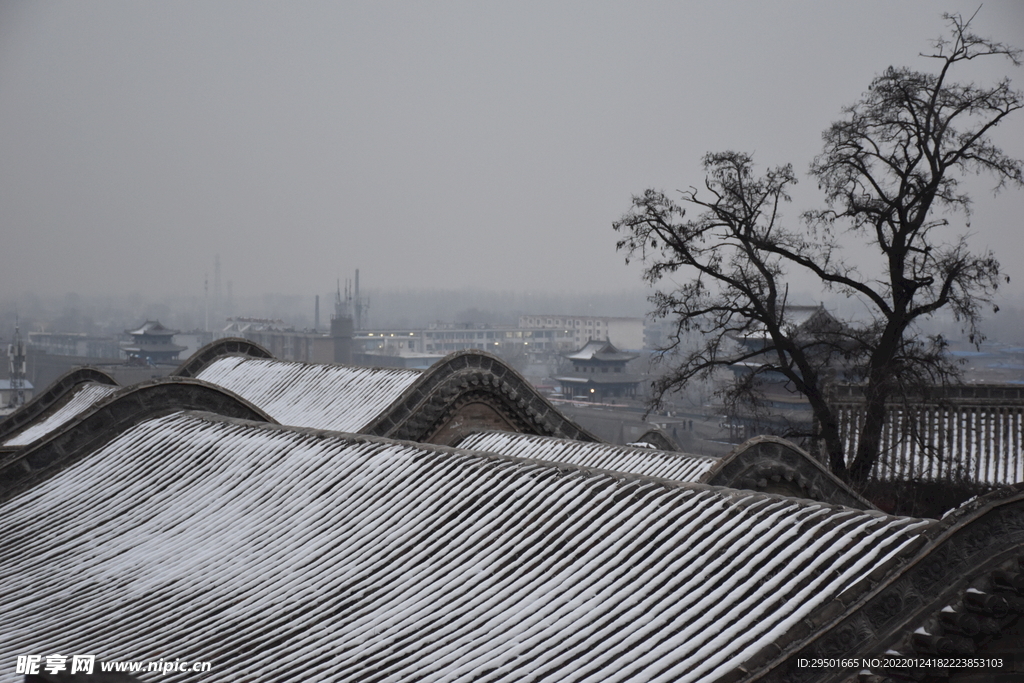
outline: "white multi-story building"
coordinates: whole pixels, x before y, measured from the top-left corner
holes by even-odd
[[[519,327],[523,329],[565,329],[567,338],[571,339],[574,350],[580,348],[590,340],[607,340],[620,349],[637,350],[644,348],[644,322],[643,318],[623,317],[546,315],[525,315],[519,317]]]

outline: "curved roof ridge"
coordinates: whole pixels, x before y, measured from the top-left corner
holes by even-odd
[[[751,438],[738,446],[721,458],[713,470],[707,473],[707,481],[735,488],[764,488],[772,479],[776,482],[785,481],[793,484],[807,493],[806,497],[818,500],[831,500],[853,507],[865,509],[877,508],[846,483],[837,477],[806,451],[789,441],[777,436],[765,435]]]
[[[204,346],[195,352],[176,369],[172,375],[182,377],[195,377],[212,362],[221,357],[238,355],[256,358],[273,358],[273,354],[261,345],[246,339],[237,337],[227,337],[212,342]]]
[[[437,433],[460,405],[477,399],[488,404],[522,432],[595,442],[600,440],[565,416],[512,367],[492,354],[473,349],[451,353],[429,368],[396,399],[362,430],[369,434],[416,441],[426,441]]]
[[[212,360],[197,373],[197,377],[228,389],[259,406],[279,422],[292,425],[348,432],[361,431],[404,391],[420,377],[420,370],[376,368],[334,364],[320,364],[240,356],[222,356]]]
[[[96,367],[84,366],[67,371],[55,380],[42,392],[35,395],[32,399],[2,420],[0,420],[0,444],[16,432],[22,431],[53,409],[78,386],[85,383],[93,383],[97,385],[119,387],[118,383],[112,376]]]
[[[273,419],[256,406],[224,388],[194,378],[159,378],[123,388],[96,401],[66,423],[0,460],[0,502],[73,462],[117,437],[124,431],[152,416],[182,410],[203,410],[227,416],[272,423]]]

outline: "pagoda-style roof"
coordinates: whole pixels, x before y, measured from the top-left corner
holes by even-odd
[[[797,337],[821,333],[825,331],[837,331],[844,324],[827,311],[824,306],[820,305],[790,305],[785,308],[784,326],[792,335]],[[770,338],[764,325],[760,325],[745,334],[732,336],[736,341],[749,346],[753,344],[764,343]]]
[[[560,383],[569,383],[581,385],[608,386],[625,385],[635,385],[642,381],[642,377],[638,375],[628,374],[582,374],[578,375],[562,375],[552,378]]]
[[[141,336],[149,336],[168,337],[179,333],[179,330],[170,329],[164,326],[158,321],[147,320],[141,327],[135,330],[125,330],[126,333],[136,337]]]
[[[577,361],[594,361],[617,362],[626,362],[638,358],[638,354],[633,354],[619,350],[607,340],[595,340],[591,339],[580,349],[563,357],[570,360]]]

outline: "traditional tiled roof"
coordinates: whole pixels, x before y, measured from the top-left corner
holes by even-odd
[[[598,441],[595,437],[567,418],[515,370],[493,355],[474,350],[467,350],[451,354],[425,372],[393,404],[365,428],[364,433],[398,439],[448,444],[453,443],[466,434],[481,429],[477,420],[461,412],[485,406],[511,431],[554,436],[581,441]]]
[[[623,446],[495,431],[485,431],[471,434],[457,443],[458,447],[488,451],[504,455],[536,459],[668,479],[784,494],[863,509],[875,509],[870,503],[829,472],[808,454],[793,444],[776,437],[756,437],[737,447],[724,457],[710,457],[629,445]]]
[[[37,393],[33,399],[0,421],[0,450],[31,443],[20,435],[29,429],[33,431],[32,440],[72,419],[89,406],[83,405],[88,398],[95,402],[120,387],[109,374],[93,367],[82,367],[71,370],[54,381],[42,393]],[[36,428],[42,422],[49,423],[42,431]],[[62,413],[55,418],[57,411]],[[72,401],[76,405],[68,406]]]
[[[718,462],[717,458],[656,450],[649,448],[611,445],[504,432],[489,431],[469,435],[457,444],[459,448],[488,451],[510,456],[536,459],[674,480],[684,482],[700,482]]]
[[[638,355],[620,351],[607,340],[589,340],[582,348],[572,353],[565,356],[567,359],[574,360],[624,361],[632,360],[639,357]]]
[[[562,414],[513,369],[494,356],[474,350],[449,355],[427,371],[299,363],[274,360],[266,350],[245,340],[225,339],[206,346],[181,365],[168,382],[182,380],[182,389],[187,392],[189,378],[200,379],[238,396],[275,421],[295,426],[364,433],[401,439],[450,443],[471,429],[478,430],[482,419],[491,428],[501,425],[508,429],[589,441],[597,440]],[[2,440],[47,418],[77,383],[107,377],[96,371],[81,369],[68,374],[42,395],[0,423],[0,451],[16,449],[26,443],[22,440],[5,447]],[[89,397],[94,403],[104,397],[95,392],[82,395],[80,403],[33,432],[34,437],[63,425],[87,409]]]
[[[257,407],[221,387],[191,378],[162,378],[122,388],[89,404],[77,415],[25,446],[0,450],[0,502],[50,477],[54,473],[74,464],[76,460],[101,447],[126,429],[149,417],[187,410],[207,411],[222,416],[274,423],[273,419]]]
[[[422,373],[412,370],[313,364],[236,356],[218,358],[198,372],[197,378],[224,387],[260,407],[280,423],[303,427],[354,432],[360,431],[401,395]]]
[[[920,549],[939,522],[908,519],[784,498],[495,456],[464,450],[271,426],[192,413],[178,413],[143,421],[0,507],[1,662],[23,654],[86,653],[105,659],[213,661],[215,679],[371,681],[713,681],[750,679],[741,666],[831,620],[847,595],[860,596]],[[170,674],[160,680],[191,681],[195,674]],[[2,667],[0,681],[16,681],[11,667]]]
[[[4,447],[17,447],[27,445],[59,428],[85,411],[103,398],[117,391],[119,387],[111,385],[91,382],[80,384],[73,388],[63,405],[56,408],[47,416],[41,418],[13,436],[2,442]]]
[[[261,345],[243,338],[233,337],[226,337],[207,344],[195,352],[176,369],[173,375],[180,377],[195,377],[209,364],[220,358],[228,356],[247,356],[255,358],[273,358],[272,353]]]
[[[125,330],[126,333],[134,336],[149,335],[155,335],[164,336],[177,334],[180,331],[167,328],[158,321],[154,321],[146,320],[137,330]]]

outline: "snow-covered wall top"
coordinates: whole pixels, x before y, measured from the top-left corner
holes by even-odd
[[[294,426],[341,431],[360,431],[401,395],[422,373],[414,370],[325,365],[231,356],[215,360],[197,374],[197,378],[226,388],[259,407],[280,423]]]
[[[69,400],[44,419],[31,424],[20,432],[3,442],[4,447],[18,447],[28,445],[58,429],[97,403],[102,399],[120,389],[119,386],[94,383],[83,383],[74,387]]]
[[[457,445],[461,448],[488,451],[511,456],[537,459],[669,479],[685,482],[700,482],[708,471],[718,462],[717,458],[656,450],[639,447],[620,446],[504,432],[481,432],[467,436]]]
[[[846,591],[858,595],[877,568],[916,552],[932,523],[747,492],[664,482],[377,438],[331,436],[192,413],[177,413],[139,423],[92,454],[0,506],[1,662],[13,663],[17,655],[92,654],[101,659],[212,661],[210,680],[457,681],[517,682],[719,681],[793,628],[804,634],[808,615]],[[194,673],[171,673],[153,680],[193,681]],[[20,680],[7,665],[0,667],[0,682]]]

